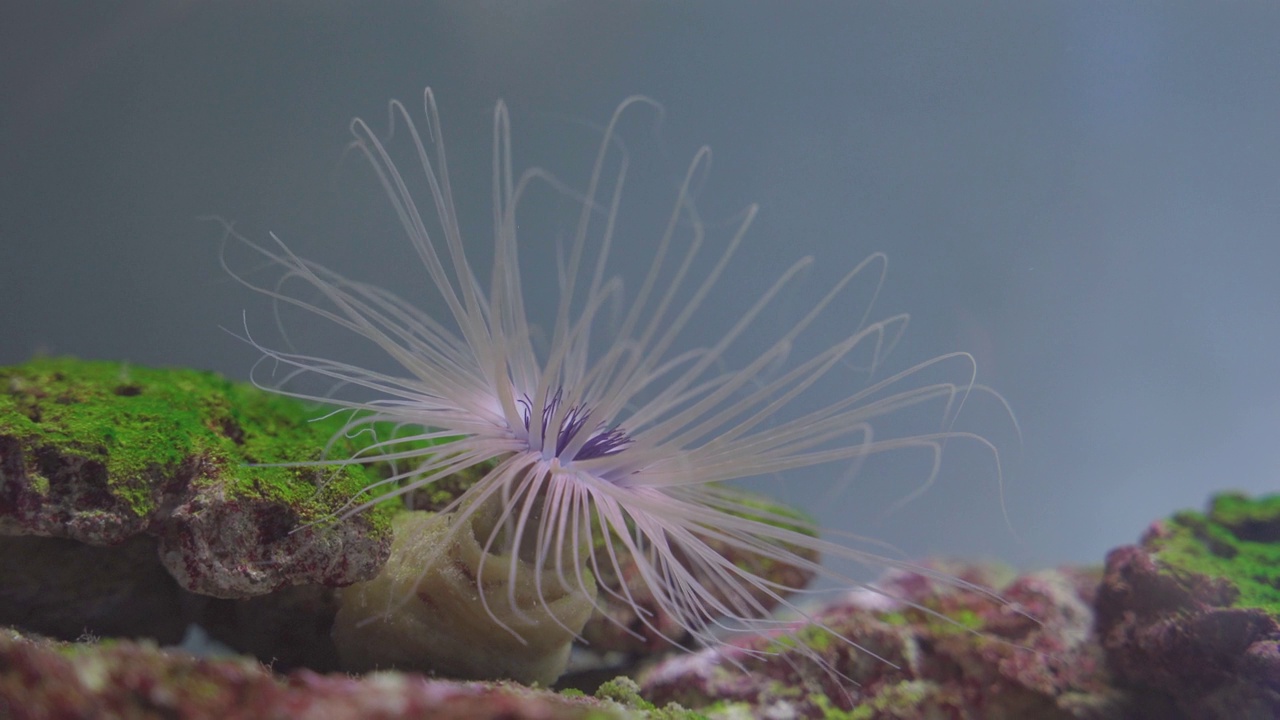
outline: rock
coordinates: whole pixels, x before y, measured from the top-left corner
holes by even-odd
[[[362,468],[253,467],[254,462],[316,461],[342,420],[312,421],[318,413],[296,402],[198,371],[145,369],[120,364],[66,359],[39,359],[18,367],[0,368],[0,535],[66,538],[90,545],[118,545],[141,535],[154,539],[159,560],[184,590],[221,598],[252,597],[297,584],[343,585],[374,576],[389,552],[390,535],[384,514],[369,513],[337,522],[325,522],[370,480]]]
[[[648,701],[692,706],[708,717],[798,718],[826,715],[877,718],[1280,718],[1280,499],[1220,495],[1205,514],[1187,512],[1153,525],[1138,544],[1110,552],[1105,573],[1065,569],[1017,575],[987,565],[955,564],[892,572],[876,585],[882,592],[858,591],[775,634],[734,639],[725,646],[662,660],[635,683],[625,677],[603,684],[596,699],[558,695],[507,684],[446,682],[408,673],[374,672],[362,679],[320,673],[341,666],[330,632],[340,603],[336,588],[372,578],[387,560],[395,502],[338,522],[332,519],[383,470],[353,466],[269,467],[253,463],[305,462],[351,456],[359,447],[338,435],[344,418],[315,419],[321,411],[206,373],[43,358],[0,371],[0,623],[69,640],[88,634],[149,637],[176,644],[196,622],[236,651],[275,661],[281,675],[246,657],[198,658],[143,641],[61,643],[0,629],[0,718],[66,717],[96,713],[221,717],[270,715],[342,717],[694,717],[676,705],[661,710]],[[635,609],[604,592],[583,632],[597,651],[642,655],[664,649],[651,634],[632,634]],[[475,476],[449,478],[404,498],[408,507],[438,512],[476,481]],[[747,556],[734,561],[788,588],[808,582],[800,570]],[[644,587],[621,556],[616,575],[595,579],[643,601]],[[742,495],[743,507],[766,507],[773,517],[787,514],[767,501]],[[358,621],[348,643],[362,643]],[[527,675],[545,682],[553,672]]]
[[[1098,574],[1069,569],[1031,573],[1008,580],[1009,573],[985,565],[937,567],[967,582],[997,589],[1004,602],[993,602],[988,593],[919,573],[894,571],[875,585],[887,594],[859,590],[813,615],[814,623],[801,623],[774,637],[752,637],[659,664],[641,679],[642,695],[656,702],[672,701],[719,716],[731,716],[733,707],[752,717],[815,717],[842,712],[862,713],[848,717],[923,718],[1127,718],[1129,697],[1109,688],[1102,653],[1093,636],[1091,604]]]
[[[92,546],[66,539],[28,536],[0,537],[0,624],[15,625],[63,639],[74,639],[85,633],[108,636],[149,636],[171,644],[181,638],[188,623],[195,620],[184,615],[184,594],[157,559],[154,539],[140,535],[111,547]]]
[[[112,717],[267,718],[391,720],[429,717],[439,720],[552,720],[681,717],[678,710],[656,713],[614,701],[526,688],[514,684],[456,682],[400,673],[375,673],[359,679],[340,674],[326,675],[304,670],[278,676],[256,661],[245,659],[209,659],[157,648],[153,643],[124,641],[102,644],[71,644],[26,637],[12,631],[0,630],[0,717],[15,720],[46,718]]]
[[[1254,499],[1228,493],[1213,499],[1206,513],[1184,512],[1150,526],[1139,545],[1117,548],[1108,554],[1105,577],[1098,597],[1098,630],[1119,682],[1142,691],[1169,708],[1165,716],[1193,718],[1268,719],[1280,717],[1280,495]]]
[[[320,412],[295,401],[198,371],[152,369],[68,359],[39,359],[20,366],[0,368],[0,623],[68,640],[84,634],[154,638],[177,643],[190,623],[198,623],[239,649],[292,666],[330,669],[338,663],[328,633],[336,607],[331,588],[374,576],[390,551],[389,515],[385,508],[340,522],[325,522],[374,477],[361,468],[252,467],[249,463],[317,460],[342,420],[313,420]],[[334,453],[352,452],[339,444]]]
[[[405,508],[438,512],[479,479],[486,466],[438,481],[368,512],[339,521],[334,520],[355,496],[389,469],[375,466],[271,467],[264,464],[350,458],[368,438],[348,439],[339,434],[348,415],[325,417],[322,410],[205,372],[140,368],[117,363],[44,358],[0,370],[0,623],[69,640],[85,633],[176,641],[195,623],[229,646],[288,668],[333,669],[343,667],[329,633],[339,606],[334,588],[373,579],[390,556],[392,516]],[[635,657],[668,649],[660,639],[625,628],[646,629],[621,593],[599,593],[596,611],[583,632],[596,651]],[[745,554],[734,562],[787,587],[801,587],[810,580],[806,571]],[[635,599],[647,593],[623,549],[614,548],[621,576],[601,579],[613,588],[625,582]],[[742,505],[805,525],[805,518],[766,499],[744,493],[735,497]],[[347,648],[360,645],[363,625],[348,634]],[[471,675],[511,674],[506,668],[487,674],[484,666],[469,669]],[[662,628],[673,624],[659,613],[650,622]],[[613,568],[612,558],[603,558],[599,567]],[[550,671],[527,677],[546,680]]]

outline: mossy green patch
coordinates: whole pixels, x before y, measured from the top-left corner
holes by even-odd
[[[905,680],[892,684],[888,684],[880,688],[876,696],[848,711],[842,711],[836,708],[825,695],[816,695],[815,700],[820,700],[819,708],[823,711],[823,720],[868,720],[885,717],[914,717],[920,715],[922,703],[931,695],[937,692],[937,688],[927,681],[919,680]]]
[[[1160,562],[1172,571],[1198,574],[1228,580],[1240,591],[1234,606],[1244,608],[1257,608],[1273,614],[1280,614],[1280,494],[1255,498],[1239,494],[1222,494],[1212,499],[1206,513],[1187,511],[1179,513],[1164,524],[1164,532],[1155,534],[1147,540],[1146,545]]]
[[[797,508],[788,506],[773,498],[726,485],[720,485],[715,488],[715,493],[729,503],[725,509],[730,515],[788,530],[810,537],[818,537],[818,525],[814,517]]]
[[[878,618],[883,622],[889,625],[898,626],[904,626],[908,625],[913,621],[904,612],[898,611],[883,612]]]
[[[803,647],[820,654],[828,651],[839,638],[830,630],[817,623],[809,623],[794,632],[780,635],[773,639],[766,648],[766,652],[781,653]]]
[[[760,494],[723,484],[716,484],[713,493],[726,503],[722,506],[717,504],[716,508],[722,510],[729,516],[736,517],[795,532],[815,539],[819,534],[816,520],[802,510],[788,506],[777,500]],[[599,532],[598,518],[593,518],[593,528],[594,548],[603,550],[606,546],[603,534]],[[760,572],[760,564],[771,562],[765,558],[752,554],[752,571]],[[816,557],[816,553],[797,549],[797,553],[803,557],[810,556]]]
[[[596,699],[616,702],[630,710],[640,711],[642,717],[648,720],[704,720],[706,715],[686,709],[674,702],[660,708],[640,695],[639,685],[631,677],[619,676],[600,685],[595,694]]]
[[[349,438],[339,432],[350,416],[228,380],[214,373],[183,369],[153,369],[112,362],[84,361],[67,358],[40,358],[18,366],[0,368],[0,436],[23,453],[31,490],[43,494],[55,492],[72,477],[81,488],[94,482],[104,495],[96,505],[142,517],[150,515],[176,482],[203,482],[215,476],[230,497],[279,502],[301,524],[330,518],[378,478],[377,470],[357,465],[278,465],[346,459],[373,440],[372,433]],[[399,504],[378,507],[369,517],[377,528],[386,528],[387,513]]]
[[[870,720],[874,715],[861,712],[857,707],[852,710],[843,710],[835,705],[833,701],[826,695],[822,693],[813,693],[810,699],[823,720]]]
[[[948,613],[945,621],[935,617],[938,622],[934,623],[932,629],[936,632],[970,632],[981,630],[985,623],[983,618],[978,612],[968,608],[961,608]]]

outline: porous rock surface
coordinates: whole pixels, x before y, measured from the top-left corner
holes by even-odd
[[[0,629],[0,716],[9,720],[60,720],[64,718],[183,718],[187,720],[242,718],[293,718],[299,720],[394,720],[430,717],[439,720],[607,720],[651,717],[648,713],[612,701],[587,697],[574,697],[502,683],[464,683],[398,673],[378,673],[361,678],[301,670],[277,676],[256,661],[238,658],[209,659],[161,649],[149,642],[122,641],[106,644],[59,643]]]
[[[1229,493],[1213,499],[1206,513],[1184,512],[1150,526],[1138,545],[1117,548],[1108,555],[1104,580],[1098,598],[1098,630],[1119,683],[1142,691],[1149,699],[1150,717],[1209,718],[1243,720],[1280,718],[1280,495],[1253,500]]]
[[[920,573],[895,571],[876,584],[885,594],[859,590],[813,615],[814,623],[796,625],[783,636],[746,638],[722,648],[671,659],[652,668],[641,680],[643,696],[656,702],[675,701],[693,709],[742,707],[755,717],[961,718],[1006,719],[1127,718],[1132,706],[1129,696],[1110,687],[1101,649],[1094,640],[1091,604],[1098,574],[1072,569],[1037,572],[1009,579],[1009,574],[988,565],[940,567],[966,581],[996,589],[1005,602],[993,602],[988,594]]]
[[[41,357],[19,366],[0,367],[0,622],[66,640],[82,635],[148,637],[172,644],[195,622],[237,649],[285,666],[327,670],[340,666],[329,633],[338,604],[333,588],[369,580],[384,566],[390,551],[393,502],[336,523],[333,518],[378,475],[379,469],[355,466],[279,467],[272,463],[317,461],[326,447],[329,457],[350,457],[359,447],[340,432],[347,415],[328,416],[324,410],[203,372]],[[666,649],[666,643],[643,632],[651,626],[670,627],[669,637],[680,635],[655,602],[645,604],[646,589],[629,556],[617,551],[619,574],[601,581],[627,585],[650,622],[640,622],[632,605],[606,593],[585,632],[596,651],[640,655]],[[465,491],[484,472],[482,467],[423,487],[407,498],[410,507],[438,512]],[[745,555],[733,561],[783,585],[800,588],[809,580],[803,570]],[[787,518],[790,511],[765,499],[743,494],[741,503]]]
[[[1219,496],[1205,513],[1182,513],[1153,525],[1138,544],[1110,552],[1104,574],[1071,568],[1015,576],[987,565],[949,565],[891,573],[876,584],[884,594],[858,591],[775,636],[741,638],[718,649],[675,656],[649,669],[639,695],[614,682],[626,707],[496,685],[437,681],[410,674],[378,673],[362,679],[317,674],[337,664],[328,631],[337,606],[332,588],[374,576],[391,545],[387,508],[339,522],[325,522],[371,479],[362,469],[261,467],[252,463],[315,460],[342,420],[314,420],[317,411],[207,373],[44,358],[0,371],[0,623],[67,639],[83,634],[143,635],[175,643],[193,621],[242,652],[279,660],[275,674],[251,658],[201,659],[130,641],[59,643],[0,629],[0,717],[79,717],[107,711],[120,715],[348,717],[685,717],[647,704],[674,702],[698,709],[691,717],[1008,718],[1280,718],[1280,497]],[[594,648],[639,655],[661,649],[626,604],[613,604],[587,626]],[[793,588],[808,581],[795,568],[753,566],[753,571]],[[610,585],[627,584],[642,602],[644,588],[625,557]],[[431,508],[446,503],[474,479],[437,489]]]
[[[47,358],[0,370],[0,535],[63,538],[94,546],[117,546],[140,536],[152,540],[159,560],[183,590],[220,598],[245,598],[304,583],[339,586],[374,576],[389,552],[389,532],[374,513],[338,522],[323,522],[368,480],[361,469],[254,467],[252,463],[315,460],[336,428],[332,422],[311,422],[315,411],[210,373],[130,367],[122,364]]]

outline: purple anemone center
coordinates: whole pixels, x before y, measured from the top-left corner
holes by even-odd
[[[568,461],[585,460],[613,455],[622,451],[632,440],[624,430],[618,427],[606,427],[604,423],[597,423],[588,430],[592,434],[581,446]],[[591,413],[590,409],[572,405],[565,413],[555,436],[555,455],[563,460],[562,454],[566,448],[582,432],[587,429]],[[558,389],[542,406],[541,410],[542,426],[542,446],[546,446],[549,428],[553,418],[562,401],[562,389]],[[530,432],[530,421],[534,403],[528,395],[524,395],[516,401],[521,407],[525,429]]]

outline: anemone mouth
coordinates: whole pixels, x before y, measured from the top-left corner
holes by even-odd
[[[540,449],[545,455],[569,462],[599,458],[614,455],[622,451],[634,441],[623,428],[602,423],[590,424],[592,409],[585,406],[573,405],[560,412],[563,401],[563,388],[559,388],[538,405],[539,409],[535,411],[535,403],[528,394],[521,395],[516,401],[520,408],[524,428],[528,436],[531,449]],[[536,411],[541,417],[541,434],[536,438],[531,427],[531,420]],[[566,452],[584,432],[592,433],[567,457]],[[554,451],[549,446],[549,432],[558,417],[559,423],[554,432]]]

